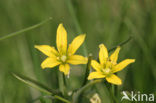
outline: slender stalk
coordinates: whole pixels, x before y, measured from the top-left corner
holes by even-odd
[[[51,96],[48,95],[44,96],[40,96],[32,101],[30,102],[33,103],[42,98],[45,98],[54,99],[54,98],[59,100],[65,103],[71,103],[71,102],[64,98],[57,95]]]
[[[112,85],[111,83],[111,88],[110,92],[112,92],[112,99],[113,103],[116,103],[113,97],[115,96],[115,85]]]
[[[116,97],[118,97],[118,94],[117,85],[115,85],[111,84],[112,93],[112,97],[113,103],[118,103],[118,100],[117,102]],[[114,74],[117,75],[117,73]]]
[[[30,86],[40,91],[42,91],[42,92],[47,94],[50,95],[58,94],[58,91],[54,90],[53,90],[49,88],[43,84],[30,78],[26,77],[26,76],[15,73],[12,73],[12,74],[15,78],[28,85],[29,86]]]
[[[62,73],[58,71],[58,76],[59,88],[60,92],[61,90],[62,95],[65,95],[65,87],[64,82],[63,73]]]
[[[81,94],[83,92],[90,87],[97,83],[103,82],[102,81],[102,79],[98,80],[94,80],[87,84],[81,88],[76,92],[73,94],[73,102],[71,103],[79,103],[79,97]]]
[[[29,78],[22,75],[18,75],[14,73],[12,73],[13,76],[19,80],[32,87],[38,89],[38,90],[43,92],[47,94],[48,94],[49,97],[51,97],[51,96],[62,101],[66,103],[71,103],[71,102],[62,97],[61,97],[55,94],[57,93],[54,91],[53,91],[47,87],[40,83]],[[38,99],[37,97],[34,101],[38,100],[40,97]]]
[[[131,35],[128,39],[120,43],[116,46],[108,50],[109,52],[114,50],[115,49],[119,46],[122,46],[129,42],[132,38],[132,37]]]
[[[51,17],[39,23],[24,29],[18,31],[13,33],[7,34],[9,35],[5,35],[1,37],[0,36],[0,41],[6,39],[16,36],[27,31],[29,31],[36,28],[41,26],[51,20],[53,19]]]
[[[93,54],[89,54],[88,59],[88,61],[86,71],[83,84],[82,85],[82,86],[86,85],[87,81],[88,81],[87,78],[89,74],[91,65],[92,55]]]
[[[54,99],[55,98],[62,101],[66,103],[72,103],[66,99],[63,98],[57,95],[54,95]]]

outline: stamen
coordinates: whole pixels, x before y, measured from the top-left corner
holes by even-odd
[[[67,60],[67,56],[66,55],[62,55],[60,59],[61,59],[61,61],[65,62]]]
[[[109,69],[111,68],[107,68],[102,70],[105,74],[109,74],[111,70]]]
[[[57,60],[59,60],[59,57],[57,57]]]

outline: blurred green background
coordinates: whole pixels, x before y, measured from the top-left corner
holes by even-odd
[[[0,37],[38,23],[50,17],[54,18],[53,19],[40,27],[24,33],[15,37],[10,38],[0,41],[0,103],[31,103],[36,98],[44,94],[26,85],[14,78],[11,74],[11,72],[16,72],[37,80],[51,88],[55,89],[58,87],[57,76],[56,71],[57,73],[58,68],[42,70],[40,66],[41,62],[47,57],[41,53],[34,48],[34,45],[39,44],[56,45],[55,41],[56,35],[56,30],[59,23],[63,23],[68,33],[68,43],[77,35],[83,33],[87,34],[85,42],[85,47],[88,53],[92,53],[95,59],[97,58],[99,49],[98,44],[104,43],[109,49],[115,46],[121,42],[132,36],[132,40],[123,46],[120,53],[118,62],[124,59],[128,58],[132,58],[136,59],[136,62],[129,66],[118,74],[121,78],[124,85],[118,86],[121,93],[123,90],[132,91],[141,91],[141,93],[152,93],[156,92],[156,20],[156,0],[0,0]],[[68,80],[68,88],[72,90],[79,88],[81,86],[84,75],[85,68],[83,68],[80,66],[72,66],[70,78]],[[100,84],[95,87],[98,89],[94,90],[100,94],[101,99],[105,101],[104,103],[109,103],[108,95],[105,93],[107,92],[102,84]],[[83,51],[83,46],[76,53],[85,55]],[[86,101],[90,97],[86,95]],[[51,103],[51,101],[44,101],[46,103]],[[40,103],[40,101],[36,101],[35,103]]]

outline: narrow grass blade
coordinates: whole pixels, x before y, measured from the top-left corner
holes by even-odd
[[[82,30],[79,22],[75,11],[74,8],[74,7],[71,0],[66,0],[66,4],[68,8],[70,14],[74,24],[75,24],[76,29],[79,34],[83,33],[83,31]],[[88,52],[87,54],[86,43],[84,42],[82,46],[83,48],[84,55],[87,56]]]
[[[109,48],[109,52],[115,50],[118,46],[122,46],[128,43],[132,38],[132,36],[129,37],[129,38],[124,41],[120,43],[116,46],[110,49]]]
[[[36,81],[22,75],[17,74],[13,73],[12,73],[14,77],[28,85],[39,90],[40,91],[41,91],[49,95],[56,94],[57,92],[52,90],[40,83]]]
[[[146,43],[142,37],[142,36],[139,35],[140,31],[139,33],[136,29],[136,26],[133,24],[131,20],[127,19],[124,21],[126,25],[132,32],[134,36],[135,41],[138,43],[143,52],[144,56],[146,59],[144,59],[148,61],[147,62],[151,67],[151,69],[153,72],[152,72],[154,77],[156,78],[156,69],[153,69],[152,68],[155,68],[156,64],[155,66],[155,60],[154,56],[153,56],[151,51],[149,49]]]
[[[61,97],[57,95],[52,96],[48,95],[44,95],[46,96],[41,96],[33,100],[32,103],[37,102],[35,101],[40,100],[44,98],[45,99],[57,99],[63,102],[60,103],[64,102],[65,103],[71,103],[71,102],[62,97]]]
[[[51,17],[49,18],[48,19],[43,21],[39,23],[24,29],[18,31],[13,33],[7,34],[9,35],[3,35],[5,36],[0,37],[0,41],[3,40],[16,36],[27,31],[29,31],[38,27],[39,27],[44,24],[53,19]]]

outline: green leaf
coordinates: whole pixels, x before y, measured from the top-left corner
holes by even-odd
[[[48,95],[52,95],[49,97],[52,97],[59,100],[64,102],[67,103],[71,103],[71,102],[62,97],[61,97],[55,94],[58,94],[60,92],[52,90],[40,83],[25,76],[19,74],[13,73],[12,73],[14,77],[28,85],[39,90],[40,91],[46,93]],[[40,99],[40,98],[41,97],[37,98]]]
[[[45,93],[49,95],[52,95],[58,93],[56,91],[52,90],[40,83],[36,81],[22,75],[16,74],[17,73],[12,73],[14,77],[28,85],[39,90],[40,91]]]
[[[49,21],[53,19],[51,17],[39,23],[34,25],[27,28],[25,28],[16,32],[8,34],[9,35],[5,35],[1,37],[0,36],[0,41],[6,39],[10,38],[14,36],[16,36],[22,33],[36,28],[39,27]]]

